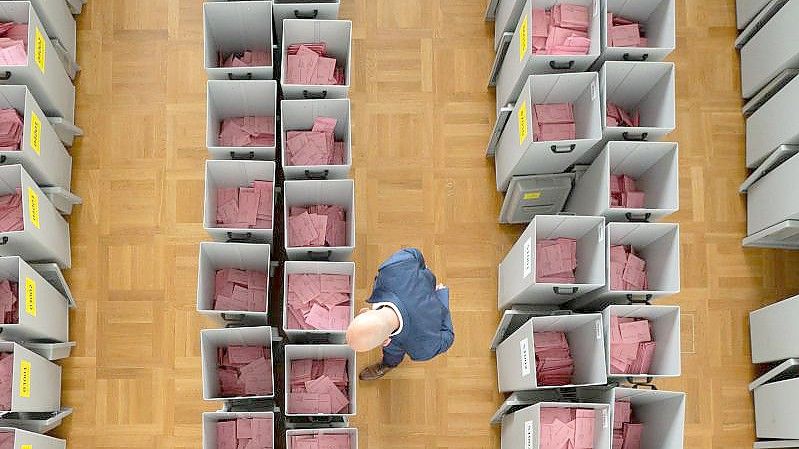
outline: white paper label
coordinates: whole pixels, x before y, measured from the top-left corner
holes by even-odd
[[[526,337],[520,341],[520,349],[521,369],[521,373],[522,377],[531,375],[530,355],[529,346],[529,341]]]
[[[602,338],[602,329],[600,321],[595,321],[596,338],[597,340],[601,340]]]
[[[608,414],[607,409],[603,409],[602,412],[603,425],[603,429],[609,428],[608,427],[609,423],[608,422]]]
[[[524,244],[524,255],[523,253],[524,261],[523,259],[524,267],[524,276],[525,278],[532,273],[532,241],[529,237]]]
[[[533,449],[533,439],[534,435],[533,431],[534,427],[534,421],[525,421],[525,449]]]

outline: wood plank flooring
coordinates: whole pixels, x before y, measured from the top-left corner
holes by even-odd
[[[78,124],[87,132],[74,149],[74,189],[85,201],[71,217],[74,265],[67,275],[80,306],[72,315],[72,337],[79,345],[64,366],[64,404],[75,406],[75,413],[58,432],[74,448],[197,448],[201,446],[200,412],[219,407],[201,399],[199,329],[211,326],[194,312],[198,242],[209,239],[201,227],[205,120],[205,75],[202,65],[202,2],[198,0],[91,0],[79,18]],[[456,342],[448,355],[423,364],[406,363],[382,382],[359,385],[359,416],[353,421],[361,431],[360,447],[371,449],[499,448],[499,432],[487,422],[502,398],[496,388],[494,355],[487,348],[499,316],[496,307],[496,267],[522,228],[496,224],[501,198],[495,191],[492,163],[482,155],[493,120],[494,93],[485,87],[493,56],[493,27],[482,20],[486,0],[343,0],[341,16],[354,21],[352,102],[354,169],[357,191],[357,291],[360,302],[367,297],[377,265],[401,245],[420,247],[440,279],[451,286]],[[740,242],[745,230],[745,203],[735,187],[744,179],[744,124],[740,111],[738,58],[732,44],[735,34],[734,0],[677,0],[678,48],[672,59],[677,63],[678,127],[672,137],[681,145],[681,211],[671,218],[682,225],[682,293],[663,302],[683,306],[683,377],[657,384],[688,393],[686,448],[750,448],[754,431],[751,401],[745,385],[757,374],[749,361],[747,314],[751,309],[799,290],[798,253],[741,249]],[[378,360],[378,352],[359,358],[362,365]]]

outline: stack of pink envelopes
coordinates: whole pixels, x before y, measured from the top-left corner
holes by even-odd
[[[273,381],[272,364],[270,358],[270,348],[263,346],[230,346],[217,348],[218,366],[218,374],[221,397],[262,396],[271,395],[273,391]]]
[[[14,362],[12,353],[0,353],[0,410],[5,411],[11,410],[12,400],[13,378],[13,366]]]
[[[632,20],[610,13],[607,14],[608,32],[608,45],[612,47],[648,47],[648,39],[644,36],[643,27],[638,23]]]
[[[259,67],[270,66],[272,62],[272,58],[271,53],[263,50],[246,50],[242,52],[234,52],[224,56],[222,52],[219,52],[219,67]]]
[[[0,65],[25,65],[27,62],[27,54],[26,50],[27,46],[28,26],[27,24],[9,22],[7,23],[0,23]]]
[[[6,280],[2,280],[0,283],[0,320],[0,324],[15,324],[19,322],[18,282]]]
[[[217,208],[216,221],[217,227],[226,228],[245,228],[272,229],[273,193],[273,182],[257,180],[251,183],[251,187],[221,187],[217,189]]]
[[[540,424],[539,449],[592,449],[594,445],[594,426],[596,418],[595,409],[579,408],[551,407],[541,407],[540,412]]]
[[[610,174],[610,185],[611,207],[618,208],[643,208],[645,203],[645,193],[637,190],[636,179],[626,175],[616,175]]]
[[[287,312],[287,328],[292,329],[344,330],[348,327],[351,317],[351,279],[349,275],[322,274],[288,274]]]
[[[290,207],[288,222],[288,242],[290,247],[338,247],[346,245],[346,212],[343,207],[335,205],[315,205],[306,207]]]
[[[348,413],[349,408],[348,371],[347,360],[343,358],[328,358],[323,360],[313,359],[302,359],[292,360],[289,377],[290,387],[287,412],[294,414],[337,414]]]
[[[607,102],[607,127],[636,127],[640,126],[640,115],[638,110],[631,114],[612,102]]]
[[[328,56],[326,52],[326,42],[306,44],[291,44],[287,50],[287,65],[285,71],[286,76],[285,83],[290,84],[313,85],[341,85],[345,84],[344,68],[337,65],[336,59]]]
[[[645,260],[638,256],[632,247],[627,245],[612,245],[610,249],[610,270],[611,290],[634,291],[641,291],[649,289]]]
[[[22,231],[24,228],[24,223],[22,211],[22,203],[21,192],[19,188],[17,188],[14,194],[0,196],[0,232]]]
[[[269,282],[266,275],[263,271],[249,270],[242,270],[231,268],[217,270],[215,276],[215,293],[214,310],[239,311],[266,312],[266,291]]]
[[[221,124],[219,135],[219,146],[226,147],[266,147],[275,145],[275,120],[274,116],[244,116],[224,119]]]
[[[552,386],[567,385],[572,383],[572,375],[574,371],[574,367],[567,338],[564,332],[549,331],[545,332],[534,332],[534,342],[536,365],[537,384],[540,386]]]
[[[567,238],[559,238],[552,240],[541,240],[536,242],[536,282],[543,283],[561,283],[574,284],[576,280],[574,271],[577,267],[576,256],[577,243],[575,239]]]
[[[289,439],[288,449],[351,449],[351,443],[349,434],[345,433],[312,433],[314,434],[291,435]]]
[[[255,418],[238,418],[234,420],[219,421],[216,423],[217,433],[217,449],[269,449],[273,448],[274,431],[274,425],[272,417],[259,417]]]
[[[19,113],[14,108],[4,108],[0,110],[0,151],[15,151],[20,149],[23,131],[23,120]]]
[[[533,139],[536,141],[547,141],[574,140],[576,136],[576,131],[573,110],[573,105],[570,103],[560,103],[556,104],[535,104],[533,110]]]
[[[286,165],[298,166],[327,165],[343,165],[345,156],[344,142],[335,140],[334,130],[337,122],[336,118],[316,117],[311,131],[286,131]]]
[[[648,374],[652,363],[657,343],[653,339],[649,320],[637,318],[610,316],[610,356],[611,372],[615,374]]]
[[[14,449],[15,440],[13,431],[0,431],[0,449]]]
[[[562,3],[554,5],[551,10],[534,9],[532,13],[533,17],[532,29],[533,53],[539,55],[584,55],[589,52],[591,40],[588,33],[590,23],[588,10],[586,6]]]
[[[643,430],[643,424],[632,422],[632,409],[629,401],[616,400],[614,404],[614,419],[612,445],[612,449],[639,449]]]

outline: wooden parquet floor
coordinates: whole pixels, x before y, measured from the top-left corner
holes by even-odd
[[[75,413],[58,432],[74,448],[197,448],[201,446],[200,412],[219,407],[201,400],[199,330],[210,325],[194,312],[198,242],[209,239],[201,227],[205,120],[205,74],[202,67],[202,9],[200,0],[91,0],[79,20],[78,123],[87,133],[74,148],[74,189],[85,201],[71,217],[74,265],[67,275],[80,306],[72,315],[72,337],[79,345],[64,366],[64,403],[75,407]],[[522,228],[496,224],[501,197],[495,191],[492,164],[482,156],[493,119],[494,93],[484,87],[492,59],[492,26],[482,20],[486,0],[343,0],[341,16],[354,20],[354,76],[352,93],[354,169],[357,191],[358,300],[366,299],[377,264],[401,245],[419,246],[440,279],[451,286],[457,341],[448,355],[424,364],[406,363],[382,382],[359,385],[359,416],[353,421],[361,431],[360,447],[371,449],[499,448],[499,432],[487,422],[502,398],[496,388],[495,359],[487,347],[498,320],[496,305],[496,266]],[[743,119],[740,112],[738,58],[732,44],[735,34],[733,0],[678,0],[678,49],[671,58],[677,63],[678,128],[673,136],[681,150],[681,211],[671,218],[682,225],[682,293],[664,302],[683,306],[683,377],[658,383],[663,388],[688,392],[686,448],[751,448],[753,429],[751,402],[746,386],[756,373],[749,361],[747,313],[755,307],[799,291],[798,253],[741,249],[740,242],[745,229],[745,201],[735,190],[744,177]],[[378,352],[359,358],[362,365],[378,360]]]

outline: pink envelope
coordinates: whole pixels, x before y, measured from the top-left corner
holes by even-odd
[[[532,36],[535,38],[546,38],[548,34],[548,29],[550,25],[550,18],[544,9],[533,9],[532,14]]]
[[[575,420],[574,449],[592,449],[594,441],[594,426],[595,420],[593,416],[580,416],[578,415]],[[577,413],[580,413],[579,409]]]
[[[575,139],[576,131],[575,125],[572,123],[567,124],[541,124],[541,141],[550,141],[573,140]]]
[[[625,207],[632,208],[643,208],[645,201],[645,196],[644,192],[629,191],[622,194],[622,202]]]
[[[558,6],[560,6],[560,22],[561,26],[582,30],[587,30],[589,26],[589,15],[587,6],[563,3]]]
[[[627,401],[618,400],[614,402],[614,429],[621,429],[623,423],[630,421],[631,417],[631,404]]]
[[[563,124],[574,123],[573,107],[571,103],[554,103],[552,104],[535,104],[534,107],[536,116],[539,124]]]
[[[633,47],[637,46],[640,40],[639,28],[637,24],[614,26],[609,28],[608,33],[612,42],[612,46],[617,47]]]
[[[236,426],[236,439],[248,439],[253,438],[252,433],[251,420],[247,418],[239,418],[235,420]]]
[[[217,447],[220,449],[236,449],[237,445],[236,438],[236,421],[220,421],[216,423],[217,435]]]
[[[268,418],[262,418],[258,417],[251,419],[251,432],[253,441],[257,444],[258,447],[265,448],[269,448],[273,447],[273,441],[274,423],[272,419]]]
[[[649,321],[644,319],[645,320],[640,320],[622,324],[619,325],[619,332],[621,335],[623,343],[638,343],[651,341]]]
[[[347,398],[336,386],[331,379],[324,375],[312,381],[305,382],[306,388],[310,393],[329,394],[331,399],[331,404],[333,413],[339,413],[345,410],[350,401]]]
[[[643,425],[641,424],[625,423],[623,427],[624,441],[622,449],[636,449],[640,448],[641,437],[643,430]]]
[[[329,310],[317,304],[313,304],[310,312],[305,318],[305,322],[311,326],[315,329],[326,330],[331,330],[330,321],[330,315]]]
[[[260,346],[228,346],[227,353],[231,363],[238,364],[248,364],[264,356],[264,348]]]

